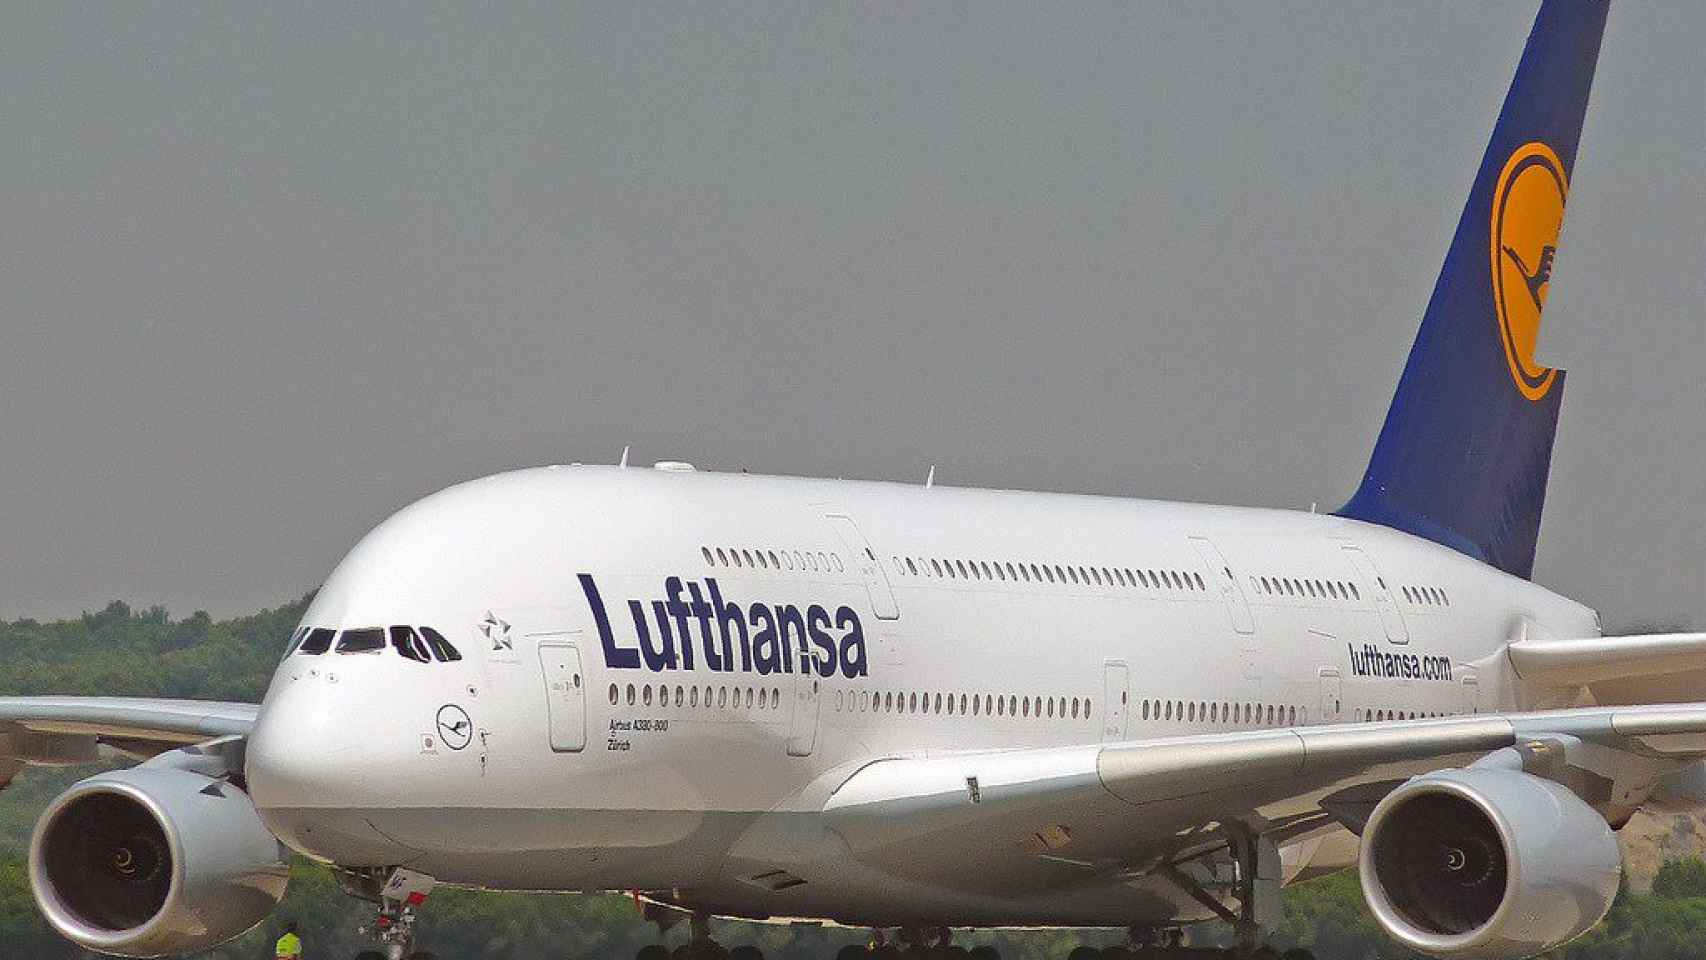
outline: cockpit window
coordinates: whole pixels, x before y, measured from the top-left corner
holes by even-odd
[[[282,656],[288,657],[297,651],[309,631],[310,628],[306,626],[301,626],[295,632],[291,638],[286,650]]]
[[[343,631],[335,647],[337,654],[363,653],[381,651],[385,648],[385,631],[380,628],[363,628]]]
[[[307,633],[299,648],[300,653],[308,655],[317,655],[326,653],[330,648],[336,632],[327,628],[314,628]]]
[[[421,635],[439,661],[448,662],[460,661],[462,657],[458,651],[446,640],[442,634],[430,627],[422,626],[420,630]]]
[[[403,657],[423,663],[430,663],[431,659],[425,645],[412,627],[404,625],[395,625],[390,628],[391,644]]]

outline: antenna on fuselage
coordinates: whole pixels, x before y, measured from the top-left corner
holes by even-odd
[[[630,449],[629,445],[625,445],[623,449],[619,463],[619,467],[626,468],[628,464]]]
[[[924,485],[926,489],[933,487],[934,480],[936,469],[936,467],[933,463],[928,470],[926,479]]]

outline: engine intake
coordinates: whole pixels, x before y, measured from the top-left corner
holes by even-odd
[[[148,957],[208,949],[239,935],[266,918],[284,895],[289,874],[282,848],[262,824],[248,795],[229,784],[182,769],[141,767],[99,775],[79,782],[51,803],[36,824],[30,851],[30,876],[34,895],[44,915],[63,936],[88,949],[124,956]]]
[[[1378,803],[1363,833],[1358,869],[1369,907],[1388,934],[1411,948],[1434,956],[1483,960],[1514,960],[1546,951],[1587,931],[1603,917],[1616,895],[1622,860],[1614,836],[1603,818],[1568,789],[1552,781],[1508,769],[1472,768],[1434,772],[1408,781]]]

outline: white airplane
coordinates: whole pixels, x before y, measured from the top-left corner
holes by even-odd
[[[1335,515],[1080,496],[706,473],[685,465],[532,468],[459,485],[407,507],[365,536],[317,592],[260,705],[104,698],[0,698],[0,782],[26,765],[86,762],[101,744],[145,762],[81,781],[49,805],[33,834],[29,874],[43,914],[72,942],[118,956],[161,956],[208,949],[262,922],[286,891],[286,847],[331,865],[349,893],[376,903],[374,957],[414,956],[414,921],[435,884],[511,890],[626,891],[693,919],[688,958],[725,955],[707,936],[709,917],[813,919],[878,930],[880,953],[964,954],[946,939],[955,927],[1120,927],[1149,944],[1198,919],[1230,920],[1251,952],[1279,917],[1282,885],[1355,865],[1375,918],[1398,943],[1438,957],[1504,960],[1542,952],[1587,930],[1609,909],[1622,867],[1613,832],[1642,806],[1706,802],[1706,635],[1602,637],[1594,610],[1529,581],[1564,377],[1532,356],[1607,5],[1545,0],[1359,492]]]

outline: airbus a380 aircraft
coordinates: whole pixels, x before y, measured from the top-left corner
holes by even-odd
[[[146,762],[82,781],[48,806],[31,842],[30,876],[43,913],[71,941],[112,954],[152,957],[207,949],[260,923],[285,892],[285,847],[332,865],[348,890],[377,904],[378,952],[398,958],[413,950],[413,921],[435,883],[518,890],[627,891],[695,917],[691,956],[716,956],[705,917],[813,918],[901,933],[916,948],[951,955],[947,930],[991,926],[1125,927],[1140,941],[1201,918],[1231,920],[1251,950],[1277,917],[1282,884],[1355,865],[1376,918],[1396,941],[1436,956],[1500,960],[1537,953],[1580,934],[1607,912],[1621,869],[1613,831],[1643,805],[1706,802],[1706,635],[1601,637],[1595,611],[1529,581],[1564,377],[1533,358],[1606,4],[1547,0],[1540,11],[1360,489],[1335,515],[1105,498],[695,472],[685,464],[527,469],[456,486],[406,508],[365,536],[319,590],[260,705],[95,698],[0,698],[0,778],[26,765],[87,761],[102,743]]]

